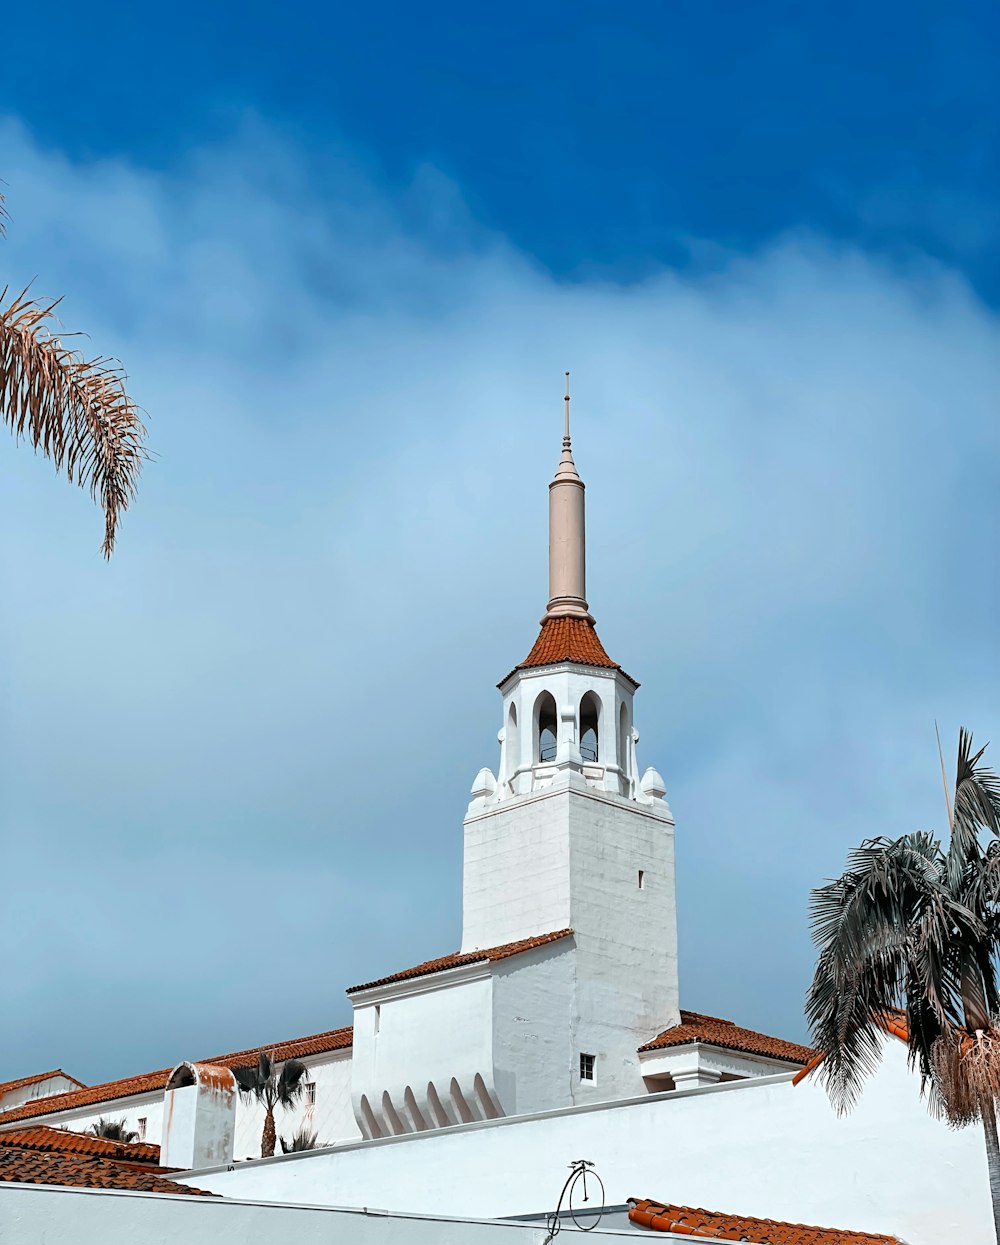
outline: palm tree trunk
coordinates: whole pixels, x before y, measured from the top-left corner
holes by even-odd
[[[266,1114],[262,1139],[261,1157],[273,1157],[275,1151],[276,1133],[275,1120],[273,1110],[269,1109]],[[995,1121],[994,1122],[994,1144],[996,1140]],[[1000,1165],[998,1165],[998,1180],[1000,1180]],[[1000,1239],[997,1244],[1000,1245]]]
[[[1000,1245],[1000,1143],[998,1137],[996,1116],[993,1097],[982,1096],[980,1100],[981,1114],[984,1130],[996,1238],[998,1245]]]

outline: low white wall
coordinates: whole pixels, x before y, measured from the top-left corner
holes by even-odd
[[[597,1108],[574,1108],[538,1117],[500,1120],[238,1166],[236,1170],[190,1173],[187,1182],[233,1197],[278,1201],[372,1205],[419,1213],[499,1217],[552,1210],[571,1159],[584,1158],[595,1161],[611,1205],[635,1196],[791,1221],[896,1234],[914,1245],[936,1245],[960,1238],[979,1245],[994,1241],[982,1134],[976,1127],[954,1133],[927,1115],[900,1043],[891,1041],[880,1073],[869,1083],[856,1110],[844,1119],[836,1117],[815,1077],[793,1087],[786,1075],[673,1093]]]
[[[275,1206],[180,1195],[175,1196],[61,1188],[33,1185],[0,1184],[0,1239],[7,1245],[179,1245],[275,1245],[289,1241],[299,1245],[538,1245],[545,1237],[544,1227],[452,1219],[390,1215],[332,1208]],[[634,1239],[633,1233],[597,1230],[582,1238],[591,1245]]]

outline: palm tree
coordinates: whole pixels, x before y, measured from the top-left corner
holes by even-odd
[[[127,1128],[124,1118],[116,1120],[101,1116],[97,1122],[91,1126],[90,1131],[92,1135],[110,1140],[126,1143],[133,1143],[139,1141],[139,1134]]]
[[[960,730],[953,809],[949,800],[950,837],[946,847],[929,832],[919,831],[894,840],[883,837],[868,840],[850,854],[844,875],[811,893],[811,926],[820,953],[805,1005],[814,1043],[824,1055],[818,1069],[835,1108],[843,1114],[855,1103],[865,1079],[879,1064],[889,1013],[903,1009],[910,1063],[917,1068],[932,1112],[957,1127],[978,1119],[984,1130],[997,1239],[1000,1243],[1000,1162],[995,1105],[1000,1089],[1000,1034],[996,1017],[1000,1007],[996,963],[1000,940],[1000,780],[982,761],[985,748],[973,753],[972,735]]]
[[[87,489],[103,509],[105,521],[104,556],[111,556],[123,512],[135,495],[142,462],[147,457],[144,428],[136,406],[125,390],[125,374],[116,360],[100,357],[88,359],[64,345],[52,326],[58,327],[54,313],[59,301],[34,299],[26,289],[7,302],[8,288],[0,289],[0,421],[9,425],[17,441],[25,437],[74,482]],[[4,236],[5,210],[0,193],[0,237]]]
[[[290,1142],[286,1142],[283,1136],[279,1138],[283,1154],[310,1151],[319,1148],[323,1143],[318,1143],[318,1133],[308,1128],[307,1124],[302,1124],[293,1136]]]
[[[294,1058],[277,1065],[270,1054],[260,1051],[256,1066],[232,1068],[241,1097],[246,1101],[256,1101],[265,1108],[265,1118],[261,1146],[261,1157],[270,1157],[274,1155],[276,1136],[274,1111],[277,1106],[287,1109],[295,1105],[304,1092],[307,1070],[304,1064]]]

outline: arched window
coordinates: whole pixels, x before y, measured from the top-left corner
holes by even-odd
[[[536,702],[535,709],[535,735],[536,743],[535,754],[536,762],[549,762],[555,760],[557,748],[557,718],[556,703],[551,693],[543,691]]]
[[[520,764],[520,751],[517,712],[516,706],[512,701],[509,708],[505,736],[505,755],[506,777],[511,777],[516,773]]]
[[[599,758],[599,737],[600,703],[593,693],[587,692],[582,699],[580,709],[580,752],[584,762],[596,763]]]
[[[618,741],[619,767],[623,775],[628,776],[629,763],[628,742],[628,713],[626,703],[621,703],[619,713]]]

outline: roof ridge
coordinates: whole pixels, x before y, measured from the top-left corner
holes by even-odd
[[[681,1023],[667,1028],[639,1048],[641,1053],[697,1042],[800,1065],[807,1064],[815,1055],[813,1048],[736,1024],[735,1022],[701,1014],[681,1011]]]
[[[37,1099],[0,1112],[0,1127],[22,1120],[72,1109],[77,1106],[93,1105],[152,1092],[158,1088],[164,1088],[172,1066],[143,1073],[135,1074]],[[205,1063],[227,1063],[257,1055],[259,1051],[299,1045],[352,1032],[352,1026],[343,1026],[338,1028],[283,1041],[270,1043],[195,1061]],[[325,1053],[338,1047],[331,1046],[314,1052],[305,1052],[302,1057]],[[126,1086],[121,1093],[107,1093]],[[288,1054],[282,1058],[296,1057]]]
[[[87,1088],[86,1084],[59,1068],[50,1071],[12,1079],[8,1081],[0,1082],[0,1095],[15,1088],[20,1088],[46,1080],[56,1076],[61,1076],[82,1088]]]
[[[349,995],[360,991],[432,974],[477,963],[497,961],[546,945],[575,934],[571,928],[560,930],[491,947],[463,953],[459,951],[425,961],[415,966],[381,978],[350,987],[345,991]]]

